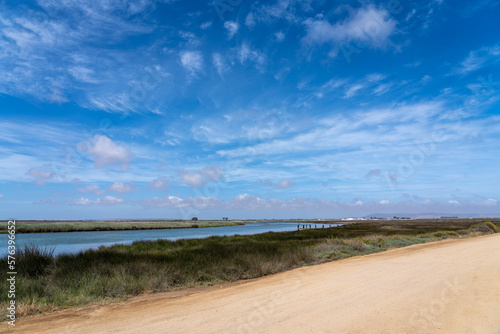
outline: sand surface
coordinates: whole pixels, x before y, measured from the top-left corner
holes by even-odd
[[[216,287],[194,289],[136,297],[125,302],[104,306],[96,306],[65,310],[45,315],[19,319],[14,329],[5,322],[1,324],[0,332],[15,333],[262,333],[489,333],[500,333],[500,234],[460,240],[450,240],[415,246],[303,268],[263,278]]]

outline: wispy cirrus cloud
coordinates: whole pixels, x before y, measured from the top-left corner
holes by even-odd
[[[209,117],[200,120],[192,126],[191,132],[194,139],[203,142],[207,142],[211,144],[225,144],[239,142],[245,143],[264,140],[278,137],[285,133],[294,130],[289,121],[290,115],[279,110],[259,110],[259,107],[251,110],[243,110],[228,114]],[[239,131],[231,131],[235,128],[239,128]]]
[[[104,37],[112,43],[119,43],[129,36],[149,33],[153,30],[150,25],[139,22],[133,22],[127,19],[134,15],[139,15],[152,5],[153,1],[141,1],[140,4],[132,1],[115,1],[106,3],[77,1],[67,2],[51,1],[49,2],[38,2],[38,6],[28,10],[21,4],[8,7],[0,16],[0,70],[3,74],[0,78],[0,92],[14,96],[31,97],[40,101],[59,103],[68,102],[70,97],[76,93],[85,95],[90,87],[81,85],[95,85],[103,82],[102,74],[111,71],[115,72],[106,77],[115,77],[124,73],[116,68],[103,71],[104,62],[85,63],[85,59],[95,59],[95,54],[102,54],[103,50],[97,50],[91,45]],[[112,52],[106,52],[105,58],[112,59]]]
[[[244,65],[250,63],[254,65],[259,71],[263,72],[265,68],[266,62],[267,60],[265,54],[251,47],[251,45],[247,42],[243,42],[237,49],[237,56],[239,61],[241,65]]]
[[[213,64],[217,70],[217,72],[222,79],[224,79],[225,74],[229,71],[230,67],[228,63],[225,61],[223,56],[219,53],[214,53],[213,52],[212,57]]]
[[[353,149],[364,147],[368,143],[386,146],[404,141],[412,142],[416,135],[413,131],[426,131],[426,128],[413,121],[424,123],[442,112],[444,107],[443,102],[423,102],[410,105],[398,105],[385,108],[376,108],[372,110],[354,112],[349,115],[341,115],[330,118],[325,118],[317,121],[317,126],[285,139],[275,140],[259,143],[234,149],[222,150],[216,152],[222,156],[228,157],[249,156],[254,157],[260,155],[295,153],[314,150]],[[379,125],[381,129],[388,126],[392,121],[399,125],[407,123],[409,127],[396,127],[394,131],[388,132],[367,131],[367,127],[373,127]],[[412,132],[407,130],[412,127],[416,127]]]
[[[486,66],[491,65],[500,61],[500,45],[494,45],[492,46],[484,47],[478,50],[470,51],[467,57],[461,62],[460,67],[456,71],[456,73],[461,74],[467,74],[478,70]]]

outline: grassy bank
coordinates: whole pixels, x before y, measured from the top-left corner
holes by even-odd
[[[16,297],[18,316],[53,310],[65,307],[114,301],[142,293],[166,291],[196,286],[210,285],[263,276],[307,265],[315,264],[414,244],[440,240],[444,238],[463,238],[493,233],[499,228],[493,224],[478,220],[435,221],[373,222],[356,223],[338,227],[246,236],[216,237],[201,239],[170,241],[152,241],[136,242],[131,245],[117,245],[84,252],[74,255],[60,255],[54,258],[50,251],[33,247],[18,251]],[[0,284],[1,312],[7,308],[7,284]],[[0,260],[0,268],[7,268],[6,258]],[[1,280],[6,283],[5,270],[2,270]]]
[[[244,225],[242,221],[182,221],[149,221],[136,220],[132,221],[16,221],[16,233],[36,233],[59,232],[95,231],[131,230],[162,229],[188,228],[229,226]],[[0,222],[0,233],[7,233],[7,221]]]

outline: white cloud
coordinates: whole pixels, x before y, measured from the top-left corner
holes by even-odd
[[[183,199],[176,196],[169,195],[162,198],[154,197],[151,199],[144,199],[137,202],[142,206],[148,208],[183,208],[190,207],[197,210],[204,209],[212,207],[216,207],[220,202],[219,198],[213,197],[207,197],[199,196],[201,197]]]
[[[389,12],[385,9],[379,8],[370,5],[354,11],[342,22],[332,24],[322,19],[308,19],[303,22],[306,26],[307,33],[302,41],[307,45],[330,43],[334,44],[334,49],[338,50],[339,46],[344,43],[349,43],[354,41],[364,43],[375,49],[385,49],[390,42],[390,36],[395,33],[397,22],[389,16]]]
[[[249,27],[250,28],[254,27],[256,23],[254,18],[253,13],[250,12],[247,16],[245,20],[245,25]]]
[[[78,191],[84,193],[88,192],[93,193],[99,195],[103,194],[105,192],[97,185],[86,185],[85,187],[80,187],[75,189]]]
[[[218,181],[224,178],[225,172],[218,167],[216,166],[210,166],[202,169],[201,172],[205,180],[212,181]]]
[[[209,21],[202,23],[200,26],[201,29],[203,30],[207,29],[212,26],[212,21]]]
[[[93,144],[89,147],[83,145],[79,148],[87,152],[93,157],[95,164],[96,168],[102,168],[106,166],[116,164],[120,164],[123,169],[127,169],[129,165],[132,158],[130,150],[127,145],[118,144],[112,141],[111,139],[104,135],[95,135],[93,139]]]
[[[456,205],[460,204],[459,201],[453,200],[449,200],[448,203],[451,204]]]
[[[94,204],[103,205],[111,205],[120,204],[124,202],[123,198],[111,196],[106,196],[106,197],[98,199],[94,201]]]
[[[52,178],[53,176],[54,175],[50,172],[46,171],[42,171],[34,169],[30,169],[28,173],[38,179],[42,179],[47,180]]]
[[[203,168],[200,172],[190,171],[181,171],[181,176],[184,182],[189,185],[193,187],[199,187],[204,185],[209,182],[218,181],[224,178],[225,172],[216,166],[210,166]]]
[[[246,194],[240,194],[235,197],[227,204],[228,208],[243,208],[251,210],[258,209],[262,209],[269,208],[268,204],[265,200],[258,196],[251,195],[244,193]]]
[[[489,205],[494,206],[498,204],[498,201],[495,199],[488,199],[484,201],[485,206],[486,205]]]
[[[383,205],[389,204],[389,201],[387,200],[381,200],[379,203]]]
[[[92,201],[86,198],[82,197],[81,198],[72,200],[72,204],[79,205],[88,205],[92,204]]]
[[[155,190],[166,190],[168,187],[168,179],[163,177],[158,177],[150,182],[148,185],[149,188]]]
[[[113,196],[106,196],[106,197],[93,200],[87,199],[89,198],[82,197],[78,199],[73,199],[70,204],[86,206],[93,205],[114,205],[123,203],[124,201],[122,198]]]
[[[277,42],[282,42],[285,38],[285,34],[282,32],[280,31],[275,33],[275,37]]]
[[[292,187],[295,185],[294,183],[287,179],[283,179],[285,180],[282,180],[276,184],[276,187],[280,189],[284,189]]]
[[[205,181],[200,173],[183,171],[185,172],[182,172],[182,180],[187,184],[194,187],[199,187],[204,185]]]
[[[163,198],[154,197],[151,199],[145,199],[141,201],[140,202],[142,206],[150,208],[151,207],[180,207],[184,206],[184,200],[179,197],[178,197],[170,195]]]
[[[110,191],[121,193],[126,193],[134,191],[133,187],[132,189],[133,183],[132,185],[121,182],[114,182],[109,188]]]
[[[224,23],[224,27],[227,31],[228,37],[228,39],[232,39],[236,33],[237,33],[239,28],[239,24],[237,22],[233,21],[227,21],[225,22]]]
[[[1,199],[5,196],[3,194],[0,194],[0,199]]]
[[[27,172],[36,179],[32,181],[38,185],[42,186],[45,185],[45,181],[53,178],[54,176],[55,175],[51,172],[47,171],[43,171],[35,169],[31,169]]]
[[[425,84],[426,84],[431,81],[432,81],[432,77],[428,75],[424,75],[420,81],[420,83]]]
[[[383,74],[377,73],[373,73],[365,76],[365,80],[371,83],[376,83],[382,80],[384,80],[387,76]]]
[[[195,75],[203,69],[203,57],[201,52],[199,51],[183,51],[179,53],[179,55],[183,66],[191,75]]]
[[[183,46],[192,48],[200,46],[201,42],[202,43],[200,39],[193,33],[191,32],[182,31],[178,33],[185,41],[185,43],[183,43]]]

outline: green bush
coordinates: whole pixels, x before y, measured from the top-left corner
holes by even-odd
[[[498,229],[496,225],[491,222],[485,222],[484,224],[490,228],[494,233],[498,233]]]
[[[480,232],[485,234],[496,233],[498,232],[498,230],[496,226],[493,223],[489,222],[483,222],[485,223],[478,224],[471,226],[471,230],[475,232]]]
[[[34,278],[44,275],[48,271],[48,267],[53,263],[54,259],[53,255],[54,251],[54,248],[41,247],[37,245],[25,245],[17,249],[16,260],[17,270],[19,274]]]
[[[442,231],[434,233],[433,232],[433,236],[438,238],[442,238],[444,239],[448,237],[457,237],[460,235],[455,231]]]
[[[384,248],[386,247],[386,243],[384,238],[380,237],[377,240],[377,246],[380,248]]]

